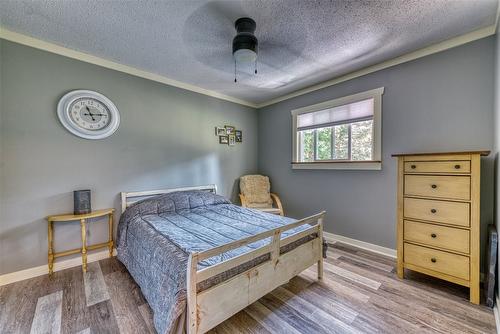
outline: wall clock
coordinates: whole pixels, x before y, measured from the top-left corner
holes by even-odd
[[[71,133],[82,138],[89,139],[103,139],[113,134],[119,126],[120,120],[119,111],[112,101],[100,93],[88,90],[74,90],[64,95],[60,100],[58,104],[57,111],[58,117],[63,126]]]

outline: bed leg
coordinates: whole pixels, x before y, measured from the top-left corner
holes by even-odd
[[[318,228],[319,248],[318,252],[319,254],[319,259],[317,264],[318,268],[318,280],[322,280],[323,278],[323,216],[320,217],[318,221]]]
[[[197,306],[196,295],[196,283],[197,279],[196,275],[198,262],[198,253],[191,253],[188,259],[187,282],[187,300],[186,323],[186,334],[196,334],[198,331]]]

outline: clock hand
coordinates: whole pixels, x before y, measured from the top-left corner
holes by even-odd
[[[94,117],[93,116],[93,115],[88,107],[89,106],[85,106],[85,107],[89,114],[87,115],[90,115],[92,119],[92,121],[95,121]]]
[[[82,115],[90,116],[88,115],[99,116],[106,116],[103,114],[89,114],[85,113]]]

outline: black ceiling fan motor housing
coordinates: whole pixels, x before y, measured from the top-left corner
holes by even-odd
[[[244,17],[245,18],[239,18],[235,23],[235,27],[237,31],[237,35],[233,38],[233,53],[241,49],[249,49],[257,53],[258,41],[254,34],[256,28],[256,24],[253,19]]]

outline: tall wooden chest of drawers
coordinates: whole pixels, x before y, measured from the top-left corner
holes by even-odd
[[[470,288],[470,302],[479,305],[480,297],[480,160],[482,155],[489,155],[487,151],[411,154],[400,154],[392,155],[398,158],[398,181],[397,246],[397,273],[400,278],[404,278],[404,268],[409,269],[450,281]]]

